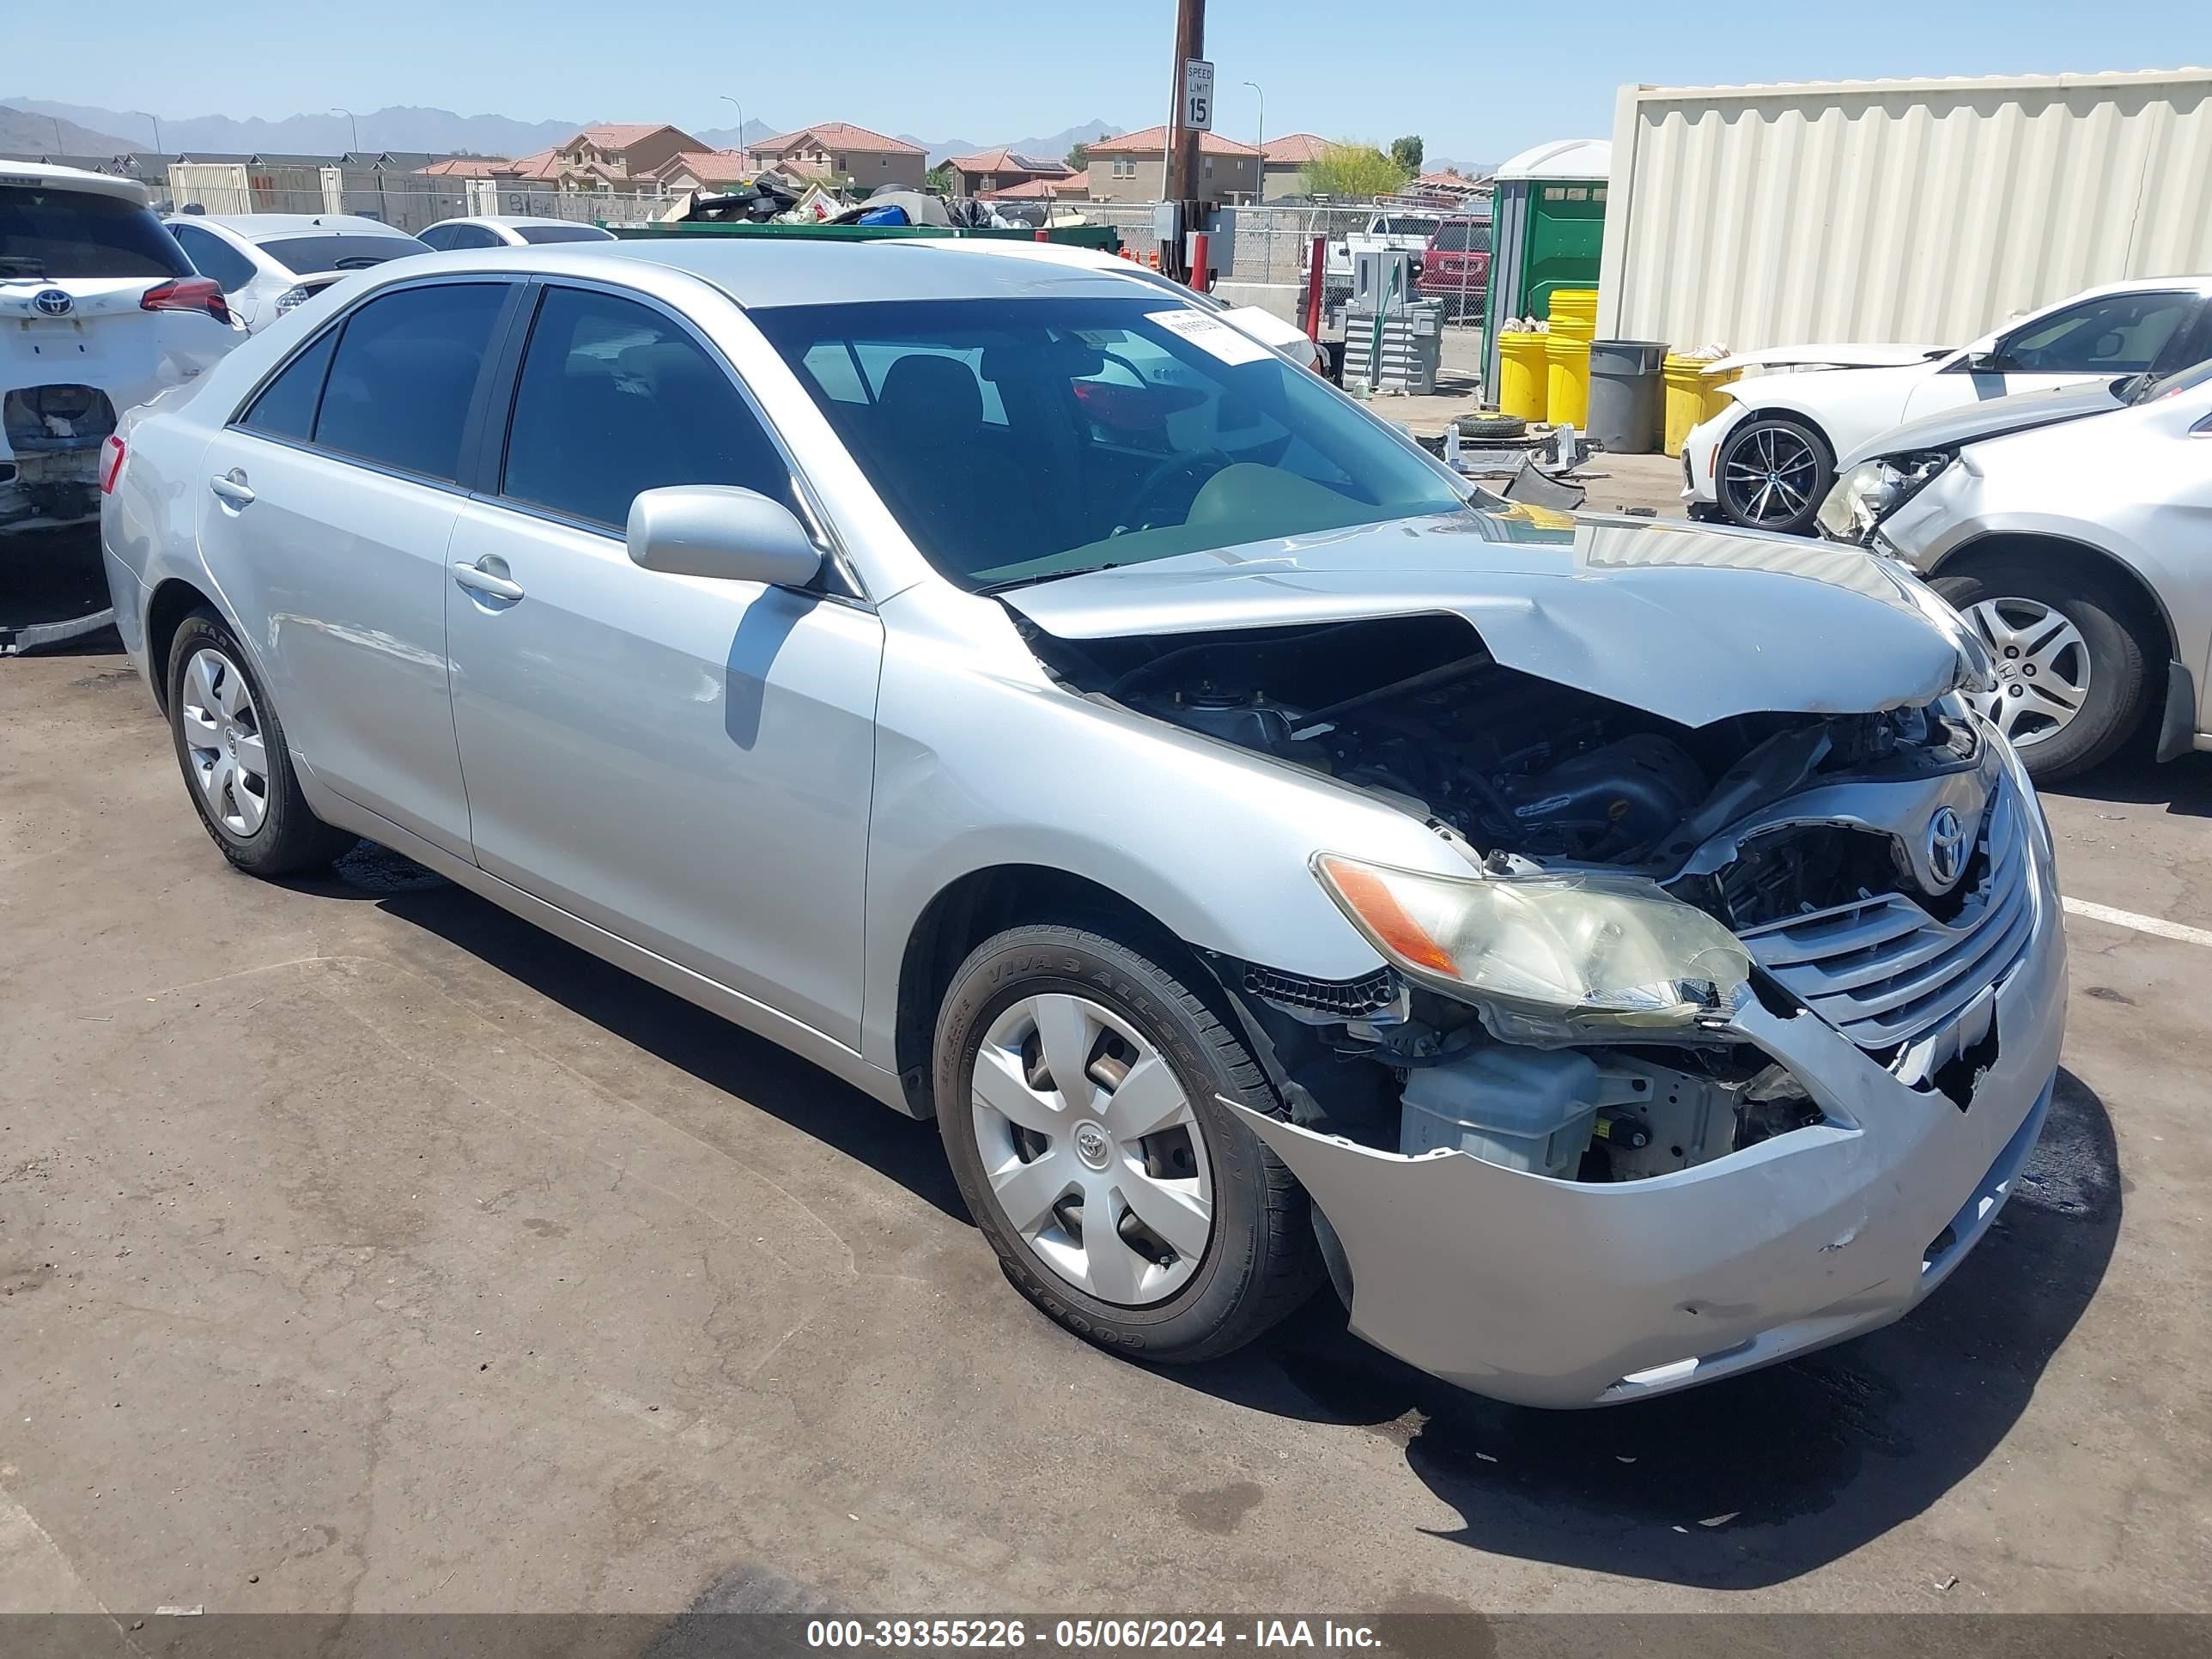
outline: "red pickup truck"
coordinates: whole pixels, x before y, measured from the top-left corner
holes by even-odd
[[[1492,243],[1492,228],[1489,220],[1455,216],[1441,222],[1431,236],[1418,281],[1418,292],[1423,299],[1444,301],[1447,320],[1458,321],[1480,318],[1486,300]]]

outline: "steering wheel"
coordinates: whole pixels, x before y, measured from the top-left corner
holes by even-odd
[[[1214,463],[1192,490],[1193,498],[1206,479],[1235,463],[1232,457],[1218,447],[1167,458],[1148,471],[1133,493],[1130,520],[1116,528],[1115,533],[1158,527],[1150,515],[1153,509],[1152,497],[1170,480],[1188,473],[1196,473],[1209,462]]]

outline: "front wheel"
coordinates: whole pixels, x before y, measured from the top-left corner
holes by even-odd
[[[2134,597],[2096,570],[2075,568],[2024,554],[1986,557],[1954,574],[1940,572],[1930,585],[1961,612],[1989,648],[1996,670],[1996,689],[1976,699],[1979,710],[2013,743],[2030,775],[2040,782],[2055,781],[2087,769],[2110,757],[2143,723],[2161,657],[2150,641],[2155,630]]]
[[[1789,533],[1810,533],[1817,511],[1833,482],[1834,456],[1824,436],[1809,424],[1788,416],[1760,416],[1744,421],[1729,432],[1722,442],[1716,469],[1717,501],[1722,513],[1732,522],[1749,527]]]
[[[1147,1360],[1196,1361],[1229,1352],[1266,1330],[1311,1292],[1322,1276],[1304,1194],[1285,1168],[1214,1096],[1271,1112],[1280,1109],[1257,1061],[1201,997],[1152,957],[1101,933],[1062,925],[1018,927],[984,942],[959,969],[939,1013],[934,1071],[937,1115],[951,1165],[969,1208],[1016,1287],[1057,1322],[1097,1345]]]

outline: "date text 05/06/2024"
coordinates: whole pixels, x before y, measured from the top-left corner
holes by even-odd
[[[1120,1618],[1037,1620],[1012,1618],[830,1619],[809,1620],[805,1630],[808,1646],[829,1650],[934,1650],[1042,1648],[1067,1650],[1125,1650],[1193,1648],[1312,1649],[1366,1650],[1383,1646],[1380,1635],[1365,1624],[1300,1618],[1248,1620]]]

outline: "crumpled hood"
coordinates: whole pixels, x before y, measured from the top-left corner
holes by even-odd
[[[1927,703],[1987,667],[1957,615],[1899,566],[1855,549],[1779,536],[1592,514],[1566,525],[1548,515],[1472,510],[1191,554],[1040,583],[1000,597],[1045,632],[1066,640],[1175,635],[1437,612],[1464,617],[1499,663],[1695,726],[1752,712],[1864,713]]]
[[[1950,447],[2107,412],[2124,405],[2114,390],[2125,376],[2065,386],[2027,392],[1939,410],[1885,430],[1844,458],[1838,466],[1838,474],[1850,466],[1875,457]]]

